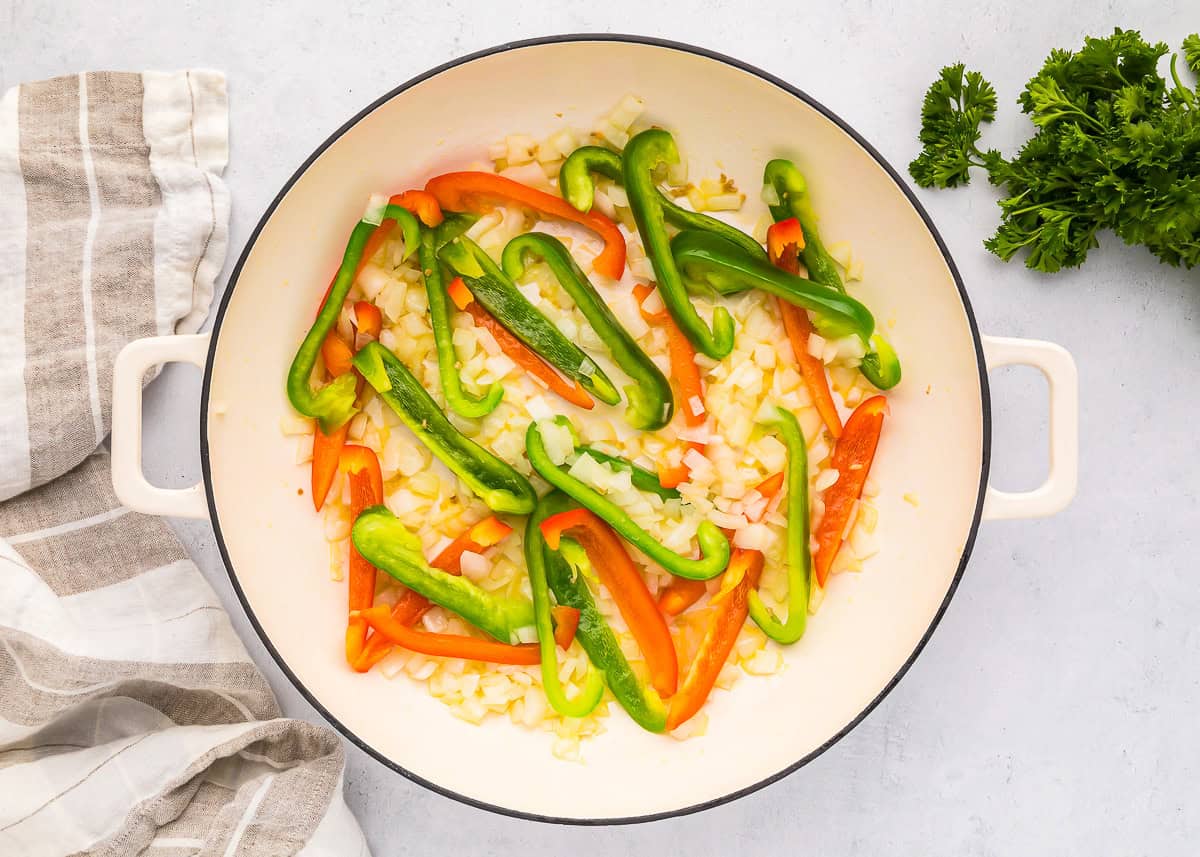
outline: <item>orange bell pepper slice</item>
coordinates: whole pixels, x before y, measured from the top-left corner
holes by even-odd
[[[355,303],[354,312],[357,323],[357,329],[359,333],[377,340],[382,332],[382,313],[376,305],[368,301],[363,300]]]
[[[564,605],[551,606],[551,614],[555,624],[554,631],[554,637],[557,644],[564,650],[569,649],[577,631],[581,613],[578,608]]]
[[[435,227],[442,223],[444,219],[442,211],[436,198],[431,194],[425,191],[417,189],[411,189],[390,197],[389,204],[396,205],[405,209],[416,215],[426,227]]]
[[[541,530],[548,546],[556,551],[563,536],[576,540],[587,554],[601,582],[610,593],[641,649],[649,671],[652,686],[664,697],[672,695],[676,689],[678,678],[678,664],[674,645],[664,619],[646,585],[640,571],[633,562],[617,534],[600,518],[587,509],[577,509],[553,515],[541,523]]]
[[[491,516],[474,525],[455,539],[430,562],[431,566],[455,575],[461,574],[461,556],[468,550],[478,553],[499,543],[512,532],[512,528],[495,516]],[[405,589],[392,608],[392,618],[401,624],[412,625],[433,605],[423,596],[409,589]],[[393,648],[392,641],[381,635],[373,635],[368,641],[362,655],[353,665],[357,672],[366,672],[386,656]]]
[[[763,555],[759,551],[735,549],[724,575],[739,580],[724,597],[717,601],[698,650],[689,667],[679,691],[670,701],[666,729],[673,730],[696,714],[702,707],[726,663],[749,613],[748,600],[749,593],[757,584],[764,565]]]
[[[345,643],[346,659],[352,666],[362,654],[366,642],[368,626],[364,620],[353,618],[355,612],[371,607],[374,599],[377,571],[373,565],[360,555],[351,540],[349,548],[349,589],[348,606],[352,618],[348,621]],[[356,445],[346,445],[341,453],[339,466],[347,473],[350,487],[350,510],[355,519],[363,510],[380,503],[383,497],[381,469],[376,454],[369,448]]]
[[[772,223],[767,232],[767,240],[768,254],[772,262],[777,264],[779,259],[784,255],[786,249],[789,245],[794,246],[799,250],[805,248],[805,239],[802,227],[798,219],[794,217]]]
[[[374,632],[393,644],[412,651],[431,656],[468,659],[493,663],[519,665],[535,665],[540,663],[540,652],[537,644],[510,645],[494,641],[465,636],[418,631],[396,620],[387,606],[382,605],[357,612],[354,616],[367,624]]]
[[[780,314],[802,377],[818,412],[833,438],[838,438],[842,430],[841,419],[831,393],[828,378],[823,361],[809,353],[809,341],[813,328],[807,312],[802,308],[777,298]],[[768,249],[771,261],[780,269],[793,274],[799,272],[799,252],[805,245],[802,227],[795,217],[772,224],[768,231]]]
[[[456,277],[446,288],[457,308],[470,314],[476,326],[487,329],[496,341],[502,352],[528,373],[537,378],[550,390],[569,402],[579,407],[591,410],[594,406],[594,400],[578,381],[565,379],[549,364],[523,343],[477,302],[460,277]]]
[[[696,353],[691,343],[682,332],[666,310],[650,314],[641,305],[654,289],[652,285],[639,283],[634,287],[633,292],[643,318],[650,324],[662,327],[667,333],[671,373],[680,402],[680,406],[677,412],[682,414],[686,425],[693,427],[703,425],[706,420],[706,413],[702,407],[697,413],[693,407],[697,401],[703,403],[703,385],[701,372],[695,361]],[[667,488],[675,488],[690,477],[690,468],[683,462],[673,465],[665,461],[659,461],[659,471],[660,484]],[[695,450],[703,454],[706,445],[698,442],[687,442],[685,450]]]
[[[813,561],[818,584],[823,588],[843,540],[843,536],[855,504],[860,498],[876,452],[887,407],[887,399],[881,395],[876,395],[861,403],[847,421],[832,453],[831,466],[839,472],[839,479],[826,490],[823,497],[825,512],[816,530],[817,551]]]
[[[348,433],[349,423],[345,423],[332,433],[327,435],[322,432],[319,424],[314,425],[313,457],[311,467],[311,492],[315,510],[319,512],[322,508],[337,471],[339,459]],[[322,353],[328,375],[336,377],[352,370],[353,350],[332,330],[322,345]]]
[[[454,172],[435,177],[428,182],[425,189],[437,200],[443,210],[482,212],[495,203],[513,203],[549,216],[579,224],[595,232],[604,242],[604,248],[592,264],[595,271],[611,279],[620,279],[625,269],[626,253],[625,240],[616,223],[594,210],[587,213],[580,212],[564,199],[527,186],[496,174],[481,172]]]

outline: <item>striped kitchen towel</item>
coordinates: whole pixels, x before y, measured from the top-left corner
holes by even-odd
[[[164,522],[125,510],[112,493],[107,452],[113,360],[123,345],[137,336],[195,331],[205,317],[226,249],[230,200],[220,177],[227,159],[227,114],[224,79],[218,72],[90,73],[21,85],[0,98],[0,624],[0,855],[305,855],[367,854],[364,838],[342,799],[343,745],[328,728],[282,718],[269,686],[250,660],[214,593]]]

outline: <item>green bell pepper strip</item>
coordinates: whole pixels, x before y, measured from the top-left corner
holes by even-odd
[[[420,383],[396,356],[377,342],[370,342],[354,356],[354,366],[422,443],[481,498],[488,507],[499,513],[529,514],[535,506],[536,495],[528,480],[507,463],[459,432]]]
[[[396,205],[386,205],[378,222],[360,220],[353,229],[340,266],[315,321],[299,347],[288,372],[285,389],[292,406],[303,415],[316,418],[323,433],[330,434],[356,414],[355,406],[357,379],[352,373],[345,373],[315,392],[310,385],[311,376],[324,340],[336,324],[344,301],[354,282],[367,242],[383,219],[392,219],[402,227],[406,258],[417,250],[420,240],[420,224],[412,213]]]
[[[577,264],[565,246],[555,237],[542,233],[533,232],[517,236],[508,242],[502,254],[502,266],[506,275],[515,282],[524,275],[529,258],[544,260],[562,287],[574,301],[599,338],[604,342],[615,362],[635,383],[624,388],[628,404],[625,416],[631,426],[644,431],[655,431],[669,423],[674,411],[674,400],[669,380],[629,334]]]
[[[678,163],[679,155],[672,137],[665,130],[649,129],[634,136],[625,147],[622,159],[622,170],[630,206],[647,255],[651,262],[660,293],[669,312],[683,333],[698,351],[713,359],[721,359],[732,351],[734,342],[734,327],[732,318],[726,308],[718,305],[714,310],[711,330],[697,312],[691,301],[682,276],[672,255],[661,197],[653,177],[654,170],[661,164]]]
[[[750,288],[758,288],[813,312],[815,326],[824,336],[835,337],[856,334],[866,343],[874,329],[874,318],[868,309],[855,299],[746,255],[739,248],[709,233],[688,230],[680,233],[671,242],[671,250],[679,267],[689,278],[722,294],[732,294]]]
[[[597,146],[586,146],[576,149],[564,162],[559,173],[559,189],[566,200],[579,211],[587,213],[594,203],[595,183],[591,173],[598,173],[620,184],[624,183],[621,155],[608,149]],[[664,220],[679,229],[699,229],[715,233],[745,249],[750,254],[764,259],[768,257],[761,244],[743,231],[714,217],[684,208],[660,190],[658,190]]]
[[[439,379],[447,403],[453,411],[465,418],[480,418],[490,413],[498,406],[504,395],[503,385],[498,381],[491,384],[482,397],[473,396],[464,390],[453,340],[453,312],[443,279],[442,268],[436,253],[436,236],[434,230],[424,229],[421,236],[419,261],[422,269],[438,360]]]
[[[526,451],[532,467],[549,483],[601,518],[625,539],[666,570],[678,576],[699,580],[711,579],[722,572],[728,564],[731,550],[728,539],[712,522],[705,520],[698,526],[697,537],[701,553],[701,559],[680,556],[664,546],[653,536],[634,522],[632,518],[618,506],[593,488],[556,466],[547,453],[538,423],[534,421],[529,424],[526,436]],[[559,417],[556,421],[569,425],[565,417]]]
[[[658,474],[652,471],[642,467],[623,457],[609,454],[588,445],[577,446],[577,452],[587,455],[597,461],[607,465],[614,470],[630,472],[632,484],[641,491],[655,494],[664,500],[677,499],[681,497],[680,492],[673,488],[664,487],[659,480]]]
[[[560,714],[570,717],[583,717],[592,712],[603,697],[605,686],[604,674],[590,664],[583,686],[573,699],[568,699],[558,676],[557,644],[554,636],[547,571],[549,565],[566,563],[563,557],[547,548],[539,526],[550,514],[547,500],[541,500],[528,520],[523,544],[530,584],[540,651],[543,689],[550,704]],[[563,571],[559,568],[555,577],[564,577]],[[581,609],[580,616],[582,624],[583,614]]]
[[[648,731],[659,733],[666,730],[667,707],[654,689],[640,680],[623,654],[618,640],[598,608],[587,582],[596,578],[586,554],[578,544],[564,537],[558,551],[551,551],[545,544],[540,531],[540,522],[554,514],[578,508],[577,504],[561,492],[555,491],[543,498],[530,521],[528,533],[536,532],[536,537],[544,550],[546,579],[559,605],[574,607],[581,612],[576,637],[616,699],[636,723]]]
[[[817,225],[817,218],[807,191],[807,183],[803,175],[792,162],[784,159],[773,159],[764,168],[764,185],[769,186],[778,201],[768,206],[775,222],[796,216],[804,235],[805,247],[799,252],[812,281],[834,289],[844,294],[846,290],[835,263],[822,242]],[[860,367],[863,375],[879,389],[887,390],[899,383],[902,373],[900,361],[891,345],[881,333],[875,332],[867,342],[868,351]]]
[[[776,408],[777,417],[772,423],[782,437],[787,449],[787,524],[786,547],[788,586],[787,619],[781,622],[773,611],[765,605],[756,589],[751,590],[748,597],[749,615],[767,636],[782,644],[795,643],[805,633],[812,574],[808,488],[808,460],[805,439],[796,417],[788,410]]]
[[[462,279],[473,295],[486,310],[528,347],[566,376],[575,380],[605,404],[620,403],[620,394],[607,376],[589,357],[528,301],[502,269],[477,245],[464,236],[442,249],[439,255],[443,263]]]
[[[355,521],[351,535],[356,550],[374,566],[384,571],[412,590],[450,611],[502,642],[520,643],[518,631],[535,625],[535,610],[528,600],[499,596],[485,591],[464,577],[453,575],[430,566],[424,558],[420,539],[403,525],[385,506],[379,505],[364,510]]]

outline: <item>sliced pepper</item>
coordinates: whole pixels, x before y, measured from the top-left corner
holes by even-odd
[[[637,724],[651,732],[662,732],[665,728],[667,709],[657,692],[639,679],[621,650],[620,643],[597,607],[587,581],[593,574],[585,552],[575,551],[570,563],[561,551],[553,551],[545,547],[545,567],[547,582],[559,605],[575,607],[580,614],[577,637],[593,665],[603,674],[604,680],[616,699]],[[563,493],[556,491],[541,499],[527,530],[529,540],[544,544],[539,526],[546,517],[577,508],[576,504]]]
[[[563,199],[495,174],[480,172],[454,172],[435,177],[427,183],[426,188],[438,201],[444,210],[463,211],[482,211],[494,203],[514,203],[546,215],[583,225],[599,235],[605,243],[604,250],[594,259],[593,266],[598,273],[611,279],[620,279],[624,272],[626,249],[624,237],[614,222],[595,211],[583,215]]]
[[[469,550],[477,553],[497,544],[512,532],[512,528],[494,516],[490,516],[458,536],[429,563],[432,567],[456,576],[461,575],[461,558],[463,553]],[[390,612],[395,621],[408,626],[414,623],[433,605],[428,599],[405,586]],[[362,654],[353,666],[357,672],[366,672],[386,656],[392,648],[392,643],[381,635],[374,635],[368,641]]]
[[[502,642],[516,642],[520,632],[534,625],[533,607],[528,600],[499,596],[485,591],[468,580],[434,568],[423,557],[419,538],[411,532],[384,506],[375,506],[360,513],[352,528],[353,543],[359,552],[376,567],[386,572],[410,589],[459,616]]]
[[[845,293],[845,287],[832,257],[822,243],[817,225],[817,218],[807,191],[807,183],[799,169],[790,161],[783,159],[773,159],[764,168],[764,183],[773,199],[769,207],[774,219],[779,222],[794,216],[801,225],[805,240],[801,255],[812,281]],[[859,369],[871,383],[884,390],[894,387],[901,379],[901,366],[895,351],[883,335],[877,331],[866,340],[868,351]]]
[[[569,649],[574,640],[579,625],[580,612],[577,608],[559,605],[555,605],[550,610],[554,628],[553,635],[556,645],[565,651]]]
[[[368,630],[365,620],[354,618],[354,612],[372,607],[376,583],[376,568],[358,552],[352,542],[349,549],[348,588],[348,606],[351,616],[348,621],[345,644],[347,662],[353,665],[363,652]],[[357,445],[347,445],[341,450],[340,467],[347,474],[350,488],[350,510],[352,518],[356,518],[362,511],[383,502],[382,476],[378,458],[372,449]]]
[[[442,261],[461,278],[482,307],[534,352],[564,375],[577,381],[595,397],[608,404],[620,402],[620,394],[607,376],[588,356],[527,300],[512,281],[482,248],[464,236],[443,248],[440,254]]]
[[[286,388],[291,405],[300,413],[318,420],[323,431],[328,435],[356,414],[357,378],[349,373],[339,376],[318,391],[311,389],[310,380],[317,357],[329,333],[334,329],[344,301],[364,260],[364,250],[379,224],[363,220],[355,226],[343,256],[342,262],[313,325],[298,349],[288,373]],[[418,249],[420,227],[415,217],[403,207],[387,205],[382,212],[384,222],[391,219],[400,224],[404,234],[406,256]]]
[[[589,212],[594,204],[595,182],[591,174],[598,173],[619,184],[624,184],[621,154],[598,146],[585,146],[577,149],[564,161],[559,174],[559,188],[565,199],[581,212]],[[752,236],[714,217],[687,209],[656,188],[665,221],[679,229],[701,229],[715,233],[740,246],[753,256],[765,257],[762,247]]]
[[[701,553],[701,559],[680,556],[664,546],[653,536],[638,525],[626,512],[593,488],[556,466],[547,453],[538,423],[530,422],[526,435],[526,451],[532,467],[548,482],[568,495],[601,518],[629,542],[666,570],[678,576],[704,580],[714,577],[724,569],[728,562],[730,551],[729,541],[711,521],[702,521],[697,530],[697,539]],[[559,416],[558,421],[569,426],[569,421]]]
[[[633,288],[633,294],[639,305],[639,310],[647,323],[661,326],[666,332],[668,340],[668,352],[672,376],[677,387],[681,404],[680,411],[687,426],[695,427],[706,423],[706,410],[703,403],[703,383],[700,369],[696,362],[696,353],[690,342],[665,310],[653,313],[647,311],[644,307],[644,301],[654,289],[652,285],[638,284]],[[659,474],[660,484],[672,489],[690,478],[690,468],[681,458],[677,465],[663,464]],[[684,457],[689,449],[704,454],[705,444],[693,441],[685,443]]]
[[[371,627],[374,632],[401,648],[436,657],[459,658],[493,663],[517,665],[534,665],[540,662],[539,647],[535,644],[509,644],[459,635],[425,632],[416,630],[397,620],[385,604],[356,612],[356,618]]]
[[[641,650],[650,674],[651,683],[661,696],[670,696],[676,691],[678,677],[678,662],[669,630],[639,570],[635,565],[616,534],[607,524],[590,511],[581,508],[559,513],[544,520],[539,526],[548,548],[558,550],[561,538],[568,538],[580,544],[597,574],[601,584],[608,590]]]
[[[314,424],[314,438],[311,471],[311,488],[312,498],[316,511],[320,511],[327,496],[337,470],[339,458],[348,433],[348,421],[326,435],[319,423]],[[327,373],[334,378],[352,372],[353,352],[335,331],[330,331],[322,345],[322,354]]]
[[[778,297],[777,303],[799,370],[822,421],[835,439],[840,436],[842,425],[836,404],[833,399],[823,360],[810,353],[809,344],[813,329],[806,310]],[[804,244],[803,230],[795,217],[771,225],[768,231],[768,243],[772,264],[789,274],[797,274],[799,270],[799,253]]]
[[[822,334],[834,338],[854,333],[867,343],[874,329],[874,319],[869,310],[857,300],[799,276],[782,271],[767,262],[750,257],[734,245],[710,233],[691,230],[679,233],[670,244],[676,263],[690,279],[711,288],[720,294],[733,294],[749,288],[758,288],[815,313],[814,324]]]
[[[492,383],[482,397],[470,395],[463,387],[453,340],[452,312],[443,279],[442,267],[435,252],[436,236],[433,230],[422,230],[419,260],[421,265],[438,360],[439,380],[448,405],[454,411],[464,418],[480,418],[492,412],[501,402],[505,390],[500,382]]]
[[[835,445],[830,465],[839,472],[838,480],[828,488],[823,496],[825,511],[816,532],[817,550],[815,565],[818,584],[824,586],[841,544],[855,504],[860,498],[874,458],[887,408],[886,398],[877,395],[861,403],[846,422],[842,435]]]
[[[517,338],[478,303],[460,277],[456,277],[448,288],[448,292],[456,306],[470,314],[476,326],[486,329],[496,341],[502,352],[528,373],[543,384],[548,389],[574,405],[589,410],[594,407],[594,401],[578,381],[565,379],[549,364]]]
[[[454,427],[421,384],[395,355],[376,342],[371,342],[355,356],[354,365],[384,401],[423,444],[467,485],[495,512],[527,515],[535,506],[536,496],[528,480],[503,460],[465,436]]]
[[[423,190],[411,189],[390,197],[389,203],[403,208],[415,214],[426,227],[438,227],[443,221],[443,214],[436,198],[431,194]]]
[[[669,422],[674,410],[674,402],[669,381],[623,326],[562,243],[555,237],[542,233],[526,233],[510,240],[503,251],[502,262],[504,273],[514,281],[524,276],[527,259],[534,258],[545,262],[561,286],[574,301],[599,338],[605,343],[614,361],[636,383],[625,388],[627,402],[626,419],[634,428],[646,431],[657,430]]]
[[[806,628],[812,572],[808,491],[808,458],[804,435],[795,416],[784,408],[776,408],[776,418],[772,423],[782,437],[787,450],[787,524],[786,547],[788,588],[787,617],[782,621],[763,602],[756,589],[749,591],[749,614],[767,636],[782,644],[791,644],[800,639]]]
[[[660,481],[658,474],[646,469],[623,457],[606,453],[590,445],[583,445],[576,448],[580,454],[585,454],[597,461],[607,465],[614,470],[630,472],[632,485],[640,490],[655,494],[664,500],[679,499],[681,495],[677,490],[664,486]]]
[[[553,611],[560,608],[551,606],[547,570],[548,565],[564,562],[560,555],[549,550],[539,528],[547,515],[547,506],[543,500],[528,519],[525,535],[524,548],[541,654],[543,689],[552,707],[562,715],[572,717],[583,717],[595,709],[603,694],[605,686],[604,674],[590,663],[583,685],[573,699],[569,699],[559,679],[556,647],[559,643],[552,628]],[[580,613],[579,607],[572,605],[561,605],[574,610],[577,630]]]
[[[671,699],[666,729],[673,730],[696,714],[701,709],[729,658],[749,612],[749,599],[758,583],[764,564],[764,555],[757,550],[735,550],[725,574],[726,578],[737,581],[715,605],[698,650],[690,665],[677,694]]]
[[[649,129],[634,136],[623,150],[622,167],[630,207],[665,303],[672,317],[696,349],[714,359],[721,359],[731,352],[734,344],[734,327],[732,318],[724,307],[718,306],[714,311],[711,331],[692,304],[679,269],[673,257],[660,195],[652,175],[659,165],[677,163],[680,158],[671,134],[659,129]]]

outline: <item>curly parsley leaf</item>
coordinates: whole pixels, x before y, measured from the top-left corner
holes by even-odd
[[[917,183],[924,187],[952,187],[968,183],[970,167],[984,167],[984,154],[975,146],[981,136],[980,125],[984,122],[991,122],[995,116],[997,101],[994,89],[978,72],[966,71],[962,62],[943,69],[938,79],[927,92],[922,109],[922,127],[919,138],[924,145],[923,151],[910,165],[909,169]]]
[[[961,64],[945,68],[929,90],[922,111],[921,152],[909,169],[919,186],[950,187],[968,183],[972,166],[986,170],[991,183],[1003,189],[1000,227],[984,246],[1005,261],[1024,251],[1026,266],[1046,273],[1082,264],[1103,229],[1110,230],[1128,244],[1143,246],[1165,263],[1190,267],[1200,264],[1200,96],[1180,80],[1172,57],[1170,85],[1157,71],[1158,62],[1168,51],[1167,45],[1146,43],[1136,31],[1115,30],[1109,38],[1087,38],[1080,51],[1054,50],[1017,100],[1036,128],[1035,133],[1012,159],[977,147],[980,123],[994,119],[997,96],[979,74],[965,71]],[[1200,36],[1190,35],[1182,43],[1186,66],[1200,74]]]
[[[1187,66],[1195,73],[1200,74],[1200,34],[1192,34],[1183,39],[1182,48]]]

